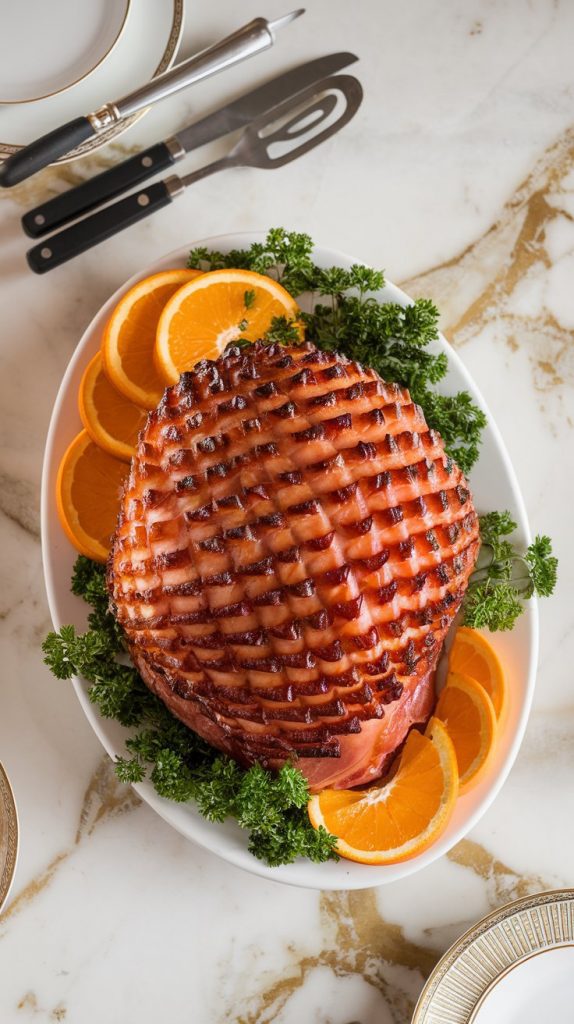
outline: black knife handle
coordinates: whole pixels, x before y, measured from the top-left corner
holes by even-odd
[[[79,117],[56,129],[43,136],[8,158],[0,167],[0,187],[11,187],[34,174],[60,157],[68,153],[87,139],[97,133],[87,117]]]
[[[89,216],[38,244],[26,253],[29,266],[37,274],[45,273],[136,223],[172,202],[172,197],[164,181],[160,181],[113,204]]]
[[[124,192],[128,191],[155,174],[170,167],[175,161],[175,156],[167,145],[162,142],[147,149],[123,161],[83,183],[31,210],[22,217],[22,225],[27,235],[33,238],[37,238],[89,211],[106,201]]]

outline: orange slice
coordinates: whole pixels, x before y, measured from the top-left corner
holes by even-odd
[[[492,749],[497,727],[496,717],[493,704],[484,687],[472,678],[451,672],[448,676],[446,685],[440,694],[434,715],[443,722],[453,743],[457,759],[460,790],[466,789],[474,781],[486,762]]]
[[[165,382],[172,384],[177,382],[181,373],[192,368],[201,359],[216,359],[227,345],[236,340],[255,341],[263,337],[270,327],[273,317],[282,316],[292,320],[299,312],[296,301],[283,287],[270,277],[245,270],[224,269],[207,273],[183,286],[167,303],[159,320],[155,351],[155,361],[158,372]]]
[[[132,403],[113,386],[104,372],[101,353],[97,353],[85,370],[79,389],[79,412],[84,426],[94,443],[112,455],[128,462],[134,453],[138,434],[146,421],[147,412]]]
[[[93,443],[87,431],[83,430],[72,442],[63,457],[59,468],[56,486],[56,494],[58,513],[62,526],[71,542],[79,552],[99,562],[105,562],[109,553],[111,537],[115,529],[119,508],[120,491],[128,472],[126,463],[116,459]]]
[[[166,384],[158,375],[154,364],[153,353],[158,322],[164,307],[173,294],[187,282],[201,275],[199,270],[180,268],[157,273],[139,282],[122,297],[112,313],[105,330],[102,345],[102,352],[106,374],[117,389],[126,397],[136,404],[147,409],[155,408],[162,396]]]
[[[345,858],[367,864],[389,864],[403,861],[413,857],[429,847],[444,830],[452,814],[458,791],[458,777],[456,756],[453,744],[442,722],[432,717],[425,736],[415,729],[409,733],[395,773],[385,784],[360,790],[325,790],[312,797],[307,808],[313,827],[323,826],[338,838],[337,852]]]
[[[472,678],[482,685],[487,692],[493,704],[497,718],[501,717],[505,704],[505,688],[504,675],[498,656],[491,645],[482,634],[468,627],[460,627],[456,633],[449,657],[448,667],[450,672],[455,672]]]

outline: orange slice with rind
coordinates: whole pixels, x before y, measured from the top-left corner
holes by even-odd
[[[485,765],[493,748],[497,730],[497,721],[493,704],[485,688],[475,680],[455,672],[448,673],[446,686],[441,691],[435,711],[435,716],[444,724],[451,739],[456,753],[459,776],[460,792],[466,790],[474,783]]]
[[[294,298],[274,279],[251,271],[236,269],[223,269],[206,273],[185,285],[173,295],[166,305],[159,319],[154,357],[158,374],[166,384],[176,384],[182,372],[192,369],[200,359],[217,359],[228,344],[237,341],[255,341],[263,338],[270,327],[274,317],[296,318],[299,308]]]
[[[312,824],[316,829],[321,825],[338,838],[336,850],[344,858],[366,864],[393,864],[412,858],[429,848],[443,832],[449,821],[458,795],[458,775],[456,755],[453,744],[443,723],[432,717],[424,735],[414,728],[409,733],[395,771],[389,780],[366,789],[348,790],[324,790],[309,799],[308,812]]]
[[[100,562],[106,562],[118,516],[120,492],[128,472],[126,463],[115,458],[94,443],[85,429],[75,437],[62,458],[57,476],[56,491],[57,508],[61,524],[72,545],[83,555]]]
[[[158,322],[164,307],[173,294],[185,284],[202,275],[199,270],[184,268],[176,268],[157,273],[140,281],[124,294],[113,311],[104,331],[102,350],[105,372],[115,387],[127,398],[140,407],[153,410],[160,400],[166,384],[158,375],[153,356]]]
[[[506,703],[506,690],[503,670],[499,659],[493,647],[482,633],[468,627],[460,627],[455,635],[448,662],[448,670],[471,678],[483,686],[491,700],[498,720],[502,717]]]
[[[126,461],[130,460],[135,451],[138,434],[146,421],[147,411],[135,405],[113,386],[104,371],[101,353],[98,352],[86,367],[80,386],[78,399],[80,416],[83,424],[94,443],[115,457]]]

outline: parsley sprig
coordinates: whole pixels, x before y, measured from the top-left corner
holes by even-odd
[[[312,312],[302,314],[306,337],[322,349],[333,350],[374,369],[385,379],[408,387],[414,401],[422,407],[429,425],[441,433],[446,450],[467,474],[478,458],[481,434],[487,419],[465,390],[453,395],[440,394],[435,388],[448,371],[446,353],[429,351],[429,346],[438,336],[438,311],[430,300],[419,299],[407,308],[393,302],[381,303],[374,296],[384,285],[384,273],[358,264],[347,270],[341,267],[321,268],[313,262],[313,242],[309,235],[276,227],[269,232],[264,242],[253,243],[248,249],[225,253],[199,248],[190,251],[188,266],[205,270],[232,267],[252,270],[275,278],[295,297],[309,292]],[[270,341],[288,343],[301,340],[296,325],[283,317],[275,319],[266,337]]]
[[[511,630],[524,607],[524,601],[535,595],[543,597],[548,596],[553,592],[557,578],[557,559],[553,556],[550,537],[538,535],[524,552],[520,552],[508,538],[518,528],[509,512],[494,512],[479,517],[481,541],[481,548],[477,565],[472,575],[464,601],[464,624],[474,628],[487,628],[492,631]]]
[[[249,831],[249,851],[272,866],[289,863],[301,856],[317,862],[336,859],[335,838],[324,829],[315,830],[310,824],[306,810],[309,794],[307,781],[298,769],[288,764],[275,774],[258,765],[246,770],[211,747],[173,716],[161,701],[150,692],[135,669],[127,663],[120,631],[108,608],[104,567],[80,555],[76,561],[71,589],[91,606],[88,631],[82,635],[69,625],[47,635],[42,646],[45,662],[57,678],[68,679],[75,675],[82,675],[89,683],[88,695],[103,716],[138,729],[125,741],[129,756],[116,759],[116,773],[123,782],[138,783],[148,776],[160,796],[180,802],[195,801],[201,814],[213,822],[235,817],[240,827]]]

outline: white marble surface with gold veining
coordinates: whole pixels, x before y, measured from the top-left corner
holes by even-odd
[[[522,894],[574,882],[574,735],[571,517],[574,504],[572,449],[574,415],[574,87],[572,72],[574,5],[566,0],[417,0],[404,5],[381,0],[309,0],[307,14],[284,33],[274,50],[155,109],[119,143],[78,165],[44,173],[0,198],[0,411],[0,525],[2,544],[0,603],[0,755],[15,789],[21,824],[21,853],[11,900],[0,919],[0,1021],[65,1021],[71,1024],[185,1022],[361,1024],[407,1024],[424,979],[449,943],[484,912]],[[533,712],[519,758],[500,796],[472,834],[443,859],[413,877],[376,891],[329,894],[285,888],[238,872],[184,841],[115,779],[68,685],[54,682],[42,662],[39,643],[50,626],[41,573],[38,506],[43,445],[54,397],[69,357],[92,314],[121,282],[160,254],[204,236],[278,225],[307,230],[316,240],[379,266],[413,295],[430,295],[441,307],[443,328],[468,365],[499,423],[520,480],[534,531],[550,532],[562,562],[557,595],[541,607],[541,660]],[[199,183],[170,209],[42,279],[27,271],[19,219],[24,209],[90,175],[286,65],[335,49],[357,51],[366,100],[358,118],[316,154],[275,174],[240,170]],[[197,5],[190,0],[183,52],[205,45],[252,15],[284,13],[284,2]],[[190,169],[225,150],[220,142],[189,157]]]

